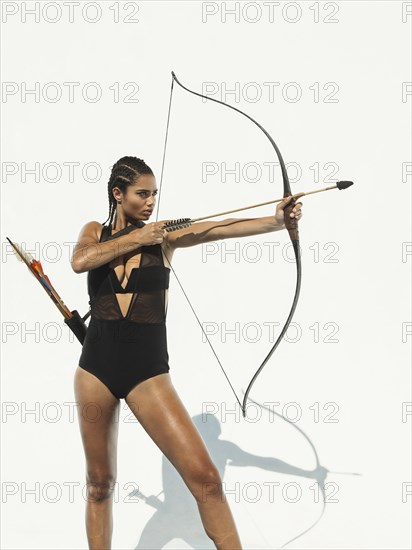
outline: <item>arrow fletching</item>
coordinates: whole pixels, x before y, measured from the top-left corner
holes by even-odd
[[[188,227],[192,224],[192,222],[191,218],[182,218],[175,220],[171,220],[167,222],[163,225],[163,230],[164,228],[167,232],[171,232],[174,231]]]

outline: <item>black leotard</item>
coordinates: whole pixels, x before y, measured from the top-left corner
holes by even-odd
[[[161,244],[142,247],[139,267],[132,269],[126,288],[122,287],[114,269],[109,267],[108,263],[88,272],[88,290],[90,298],[91,315],[86,336],[79,361],[79,366],[99,378],[118,399],[123,398],[139,383],[158,374],[169,372],[166,332],[166,290],[169,286],[170,269],[164,266]],[[115,293],[133,293],[126,317],[122,313]],[[112,236],[111,226],[103,226],[100,242],[116,238],[117,233]]]

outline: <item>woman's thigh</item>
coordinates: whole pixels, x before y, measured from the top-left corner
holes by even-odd
[[[137,385],[126,397],[126,401],[133,413],[146,431],[164,454],[184,477],[186,482],[190,481],[217,482],[220,478],[201,436],[194,424],[188,412],[179,397],[173,385],[169,374],[165,373],[153,377]]]
[[[90,481],[103,482],[117,477],[117,450],[119,415],[119,408],[120,402],[97,377],[78,366],[74,376],[74,389],[80,429],[86,460],[87,476]]]

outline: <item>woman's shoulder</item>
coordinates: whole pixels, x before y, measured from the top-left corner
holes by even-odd
[[[103,228],[102,224],[96,221],[90,221],[83,225],[81,229],[74,248],[72,257],[71,262],[73,269],[77,274],[82,272],[78,267],[76,263],[75,259],[83,248],[89,245],[92,245],[100,242],[101,237]]]
[[[85,223],[81,229],[80,234],[81,237],[94,239],[99,242],[103,229],[105,225],[97,221],[90,221]]]

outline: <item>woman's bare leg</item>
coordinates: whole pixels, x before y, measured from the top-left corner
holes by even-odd
[[[166,373],[151,378],[137,385],[126,397],[126,401],[133,413],[146,431],[164,454],[175,467],[196,499],[203,525],[207,534],[213,541],[218,550],[237,550],[242,548],[241,544],[231,512],[223,491],[221,478],[208,452],[204,442],[172,384],[170,375]]]
[[[87,490],[86,513],[86,531],[90,550],[110,550],[113,527],[112,513],[113,491],[115,485],[117,473],[117,453],[119,401],[98,378],[78,366],[74,378],[74,387],[81,435],[83,443],[86,461],[86,476]]]

